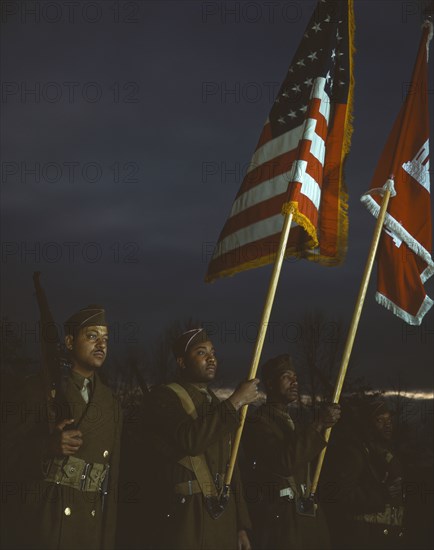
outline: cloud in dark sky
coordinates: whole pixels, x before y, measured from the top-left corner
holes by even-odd
[[[112,316],[122,323],[132,320],[140,324],[141,345],[146,349],[170,320],[194,317],[219,325],[218,345],[225,365],[233,365],[238,376],[246,372],[253,345],[244,329],[258,321],[271,270],[269,266],[206,286],[203,281],[210,247],[217,239],[274,98],[313,9],[314,2],[278,2],[272,19],[267,2],[256,2],[258,19],[239,8],[239,16],[222,13],[224,2],[120,2],[120,23],[113,22],[112,2],[94,2],[101,7],[101,19],[91,24],[77,12],[74,23],[68,19],[64,2],[58,1],[64,17],[57,23],[3,13],[2,82],[2,314],[13,320],[36,320],[37,312],[30,275],[40,269],[58,321],[88,302],[103,301]],[[302,261],[286,261],[271,319],[282,327],[298,322],[304,313],[320,308],[331,319],[340,317],[349,322],[373,230],[373,220],[358,200],[367,188],[410,78],[420,36],[421,19],[415,3],[356,0],[355,115],[353,144],[345,170],[350,197],[349,253],[342,268],[325,268]],[[420,329],[404,329],[402,323],[374,303],[374,279],[369,289],[354,352],[360,367],[374,383],[385,384],[399,371],[410,387],[432,387],[433,335],[434,315],[431,310]],[[265,347],[265,356],[297,345],[289,342],[282,329]],[[240,339],[224,333],[230,325],[239,327]],[[78,243],[73,260],[68,255],[72,242]],[[21,95],[36,85],[38,102],[31,93]],[[30,172],[36,167],[40,181]],[[90,262],[99,250],[102,257]],[[434,294],[431,281],[427,293]],[[58,167],[63,176],[55,177]]]

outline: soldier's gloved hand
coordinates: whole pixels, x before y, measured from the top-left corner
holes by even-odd
[[[80,448],[83,443],[82,434],[79,430],[65,430],[65,427],[73,423],[75,419],[65,419],[57,424],[49,440],[49,447],[48,451],[50,456],[67,456],[75,454]]]
[[[250,380],[240,383],[234,392],[229,398],[229,400],[237,411],[243,406],[255,402],[258,398],[258,387],[259,379],[254,379]]]
[[[329,403],[322,406],[319,412],[319,419],[315,423],[315,428],[317,431],[321,431],[324,429],[332,427],[337,423],[340,418],[341,414],[340,404]]]

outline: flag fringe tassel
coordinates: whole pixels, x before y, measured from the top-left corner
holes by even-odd
[[[290,201],[283,204],[282,209],[282,214],[287,215],[292,213],[294,221],[305,230],[307,234],[311,237],[311,248],[314,248],[318,246],[318,241],[317,232],[314,226],[311,222],[308,217],[301,213],[298,208],[298,201]]]
[[[230,277],[247,270],[265,266],[266,265],[274,263],[276,257],[276,253],[251,260],[235,267],[219,271],[217,275],[212,277],[207,276],[204,282],[211,283],[222,277]],[[313,242],[309,241],[306,245],[308,250],[299,251],[294,247],[287,248],[285,254],[285,258],[291,257],[306,258],[309,253],[311,248],[315,248]],[[316,255],[315,259],[319,257]]]
[[[354,55],[356,51],[354,39],[356,26],[355,23],[354,6],[352,1],[348,3],[349,60],[350,65],[349,70],[349,76],[350,80],[348,93],[347,108],[344,129],[344,138],[342,150],[340,169],[340,202],[338,223],[337,250],[335,265],[341,264],[347,251],[347,239],[349,227],[348,212],[348,195],[345,182],[344,167],[346,158],[350,150],[352,137],[354,129],[353,125],[354,121],[354,89],[355,83],[353,61]]]
[[[434,273],[434,263],[429,252],[409,233],[405,229],[402,225],[397,222],[391,215],[387,213],[384,224],[388,229],[394,233],[418,256],[427,263],[427,267],[421,275],[422,282],[426,282]],[[361,196],[361,202],[364,203],[369,212],[377,218],[380,208],[378,204],[369,194]]]
[[[430,310],[434,303],[432,299],[426,296],[417,314],[414,316],[410,314],[406,311],[402,309],[384,295],[378,292],[376,292],[375,298],[377,303],[381,305],[392,312],[407,323],[411,325],[417,326],[421,325],[422,320],[426,313]]]
[[[294,221],[305,229],[311,239],[306,244],[303,250],[297,250],[295,246],[286,249],[285,258],[292,257],[309,260],[325,266],[336,266],[342,264],[347,249],[348,221],[348,194],[346,190],[344,174],[344,163],[350,149],[353,130],[354,83],[353,56],[356,51],[354,42],[355,28],[354,6],[353,1],[349,2],[348,22],[350,63],[349,74],[350,80],[343,136],[343,143],[339,176],[340,187],[339,192],[338,226],[337,230],[336,257],[325,256],[314,250],[318,245],[318,239],[316,230],[308,218],[298,212],[298,207],[293,211]],[[220,278],[229,277],[246,270],[264,266],[275,261],[275,253],[259,258],[255,259],[225,270],[221,270],[214,275],[205,277],[205,282],[211,283]],[[287,213],[283,210],[291,203],[285,203],[282,208],[282,213]]]
[[[327,266],[335,266],[341,264],[345,256],[347,249],[347,239],[349,226],[348,215],[348,202],[349,198],[346,189],[344,171],[345,160],[350,150],[352,137],[354,129],[353,125],[354,119],[354,88],[355,82],[353,66],[353,58],[356,50],[354,42],[355,28],[354,6],[352,0],[348,5],[349,61],[350,62],[349,73],[350,80],[345,120],[343,134],[343,141],[339,177],[339,197],[338,220],[336,250],[336,256],[333,258],[314,253],[309,256],[309,253],[293,254],[321,264]],[[299,225],[308,233],[311,238],[311,248],[318,248],[318,236],[315,228],[308,218],[298,211],[298,202],[292,201],[284,204],[282,208],[282,213],[286,214],[293,211],[294,221]]]

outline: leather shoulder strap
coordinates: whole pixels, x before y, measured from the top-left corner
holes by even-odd
[[[215,485],[204,454],[202,454],[195,456],[185,456],[177,462],[193,472],[199,484],[202,493],[205,498],[210,496],[217,497],[218,495],[217,490]],[[167,385],[177,396],[181,402],[185,412],[194,419],[197,419],[198,415],[192,399],[186,390],[179,383],[172,383]]]
[[[171,389],[177,396],[181,402],[185,412],[194,419],[198,418],[197,412],[195,406],[191,397],[188,393],[186,389],[177,383],[171,383],[166,386]]]

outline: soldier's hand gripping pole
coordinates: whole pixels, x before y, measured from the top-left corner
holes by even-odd
[[[359,291],[344,350],[337,381],[333,396],[333,403],[338,403],[339,401],[347,370],[352,349],[366,295],[367,290],[384,222],[390,197],[395,194],[392,180],[389,180],[380,191],[383,196],[380,209],[375,227],[370,249],[364,271]],[[309,498],[313,504],[327,447],[325,447],[320,453],[311,488],[311,494]],[[328,442],[330,437],[331,428],[326,428],[324,435],[324,439]]]
[[[293,212],[289,211],[285,216],[278,249],[262,315],[250,370],[248,380],[255,379],[260,359],[275,295],[288,240],[293,216]],[[221,500],[225,500],[227,502],[234,469],[246,417],[248,405],[244,405],[241,410],[240,417],[240,424],[236,434],[221,496]]]

